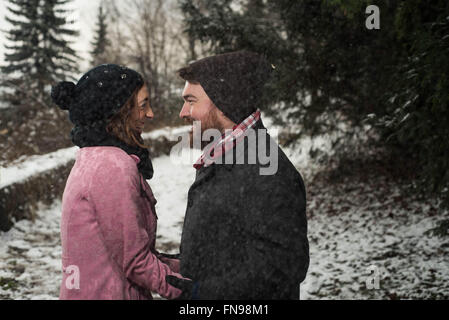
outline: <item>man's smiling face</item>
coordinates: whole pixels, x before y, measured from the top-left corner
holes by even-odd
[[[191,123],[194,121],[201,121],[201,136],[204,131],[208,129],[216,129],[223,133],[224,129],[219,117],[224,116],[208,96],[201,85],[198,83],[193,83],[186,81],[186,83],[182,94],[184,101],[184,103],[180,113],[180,117]],[[196,128],[192,127],[190,134],[191,142],[194,135],[198,136],[192,131]],[[202,141],[201,145],[202,148],[210,142],[208,141]]]
[[[203,121],[207,119],[209,113],[214,110],[217,109],[212,101],[208,96],[201,85],[198,83],[193,83],[186,81],[186,83],[182,94],[184,101],[184,103],[180,113],[181,118],[193,121]]]

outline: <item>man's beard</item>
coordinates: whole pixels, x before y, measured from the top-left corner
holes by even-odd
[[[203,121],[201,121],[201,131],[199,135],[196,131],[198,126],[193,126],[189,132],[190,148],[198,147],[198,143],[196,140],[194,144],[194,135],[196,139],[200,138],[201,142],[200,146],[202,150],[210,143],[212,142],[213,138],[212,136],[209,140],[204,141],[202,140],[203,134],[206,130],[210,129],[214,129],[219,130],[222,134],[224,131],[224,129],[218,118],[216,110],[211,110]],[[189,123],[193,125],[193,120],[188,118]]]

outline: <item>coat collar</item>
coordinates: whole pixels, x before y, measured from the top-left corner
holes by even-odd
[[[191,189],[196,187],[202,183],[205,179],[214,175],[215,173],[216,168],[216,164],[213,164],[207,167],[203,167],[196,171],[196,178],[194,182],[191,187]]]
[[[207,167],[203,167],[196,172],[196,178],[194,182],[191,187],[191,189],[195,188],[205,181],[209,178],[215,175],[217,168],[217,166],[221,166],[227,170],[230,171],[235,167],[235,164],[221,165],[223,164],[215,164],[215,163]],[[259,119],[256,123],[253,129],[257,130],[258,129],[266,129],[264,125],[263,124],[261,119]]]
[[[76,126],[72,129],[71,134],[72,142],[81,148],[95,146],[114,146],[120,148],[130,155],[136,155],[140,160],[137,164],[138,169],[145,179],[151,179],[153,175],[153,168],[148,149],[129,145],[115,136],[107,132],[104,123],[100,123],[95,126]]]

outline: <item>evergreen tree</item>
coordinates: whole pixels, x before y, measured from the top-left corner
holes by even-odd
[[[96,34],[92,43],[93,49],[91,53],[92,57],[92,65],[95,66],[106,62],[107,58],[107,49],[110,43],[107,37],[107,16],[103,9],[103,5],[100,5],[97,17],[96,30],[95,29]]]
[[[44,105],[49,105],[49,86],[54,83],[78,72],[76,62],[77,56],[74,50],[69,47],[74,43],[66,38],[76,36],[77,32],[68,27],[74,21],[68,21],[66,17],[69,11],[63,8],[72,0],[8,0],[9,4],[7,9],[10,15],[5,18],[12,25],[12,29],[8,32],[7,38],[13,45],[5,45],[7,52],[5,56],[6,65],[1,68],[2,72],[6,74],[8,80],[3,83],[14,89],[15,93],[4,97],[14,104],[20,104],[26,98]]]
[[[392,75],[396,84],[390,92],[391,98],[388,113],[383,117],[377,117],[379,125],[390,146],[400,150],[408,156],[417,160],[419,169],[417,175],[423,183],[424,190],[443,194],[449,207],[449,95],[449,3],[444,0],[435,0],[429,1],[415,0],[402,3],[397,12],[396,27],[398,37],[404,45],[406,56],[405,62],[398,66],[396,74]]]
[[[235,1],[231,0],[181,0],[180,4],[185,17],[186,31],[201,41],[211,44],[214,53],[245,49],[252,50],[266,54],[276,67],[275,77],[270,91],[271,107],[264,110],[281,122],[286,120],[285,114],[289,114],[289,121],[301,124],[304,133],[318,134],[336,130],[341,122],[345,121],[356,126],[361,124],[367,113],[372,112],[372,106],[385,109],[382,90],[389,85],[390,73],[383,72],[386,66],[396,65],[396,48],[388,27],[376,32],[369,32],[365,27],[365,14],[360,9],[355,19],[350,19],[345,15],[344,11],[331,1],[325,0],[270,0],[266,1],[258,0]],[[391,16],[383,15],[383,23],[391,22]],[[382,12],[390,12],[395,8],[384,7]],[[359,3],[358,8],[363,6],[363,1],[353,1]],[[199,2],[204,9],[199,11]]]

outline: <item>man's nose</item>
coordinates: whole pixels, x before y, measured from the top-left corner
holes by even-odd
[[[188,117],[190,117],[190,109],[188,103],[184,103],[180,113],[179,116],[182,119]]]

